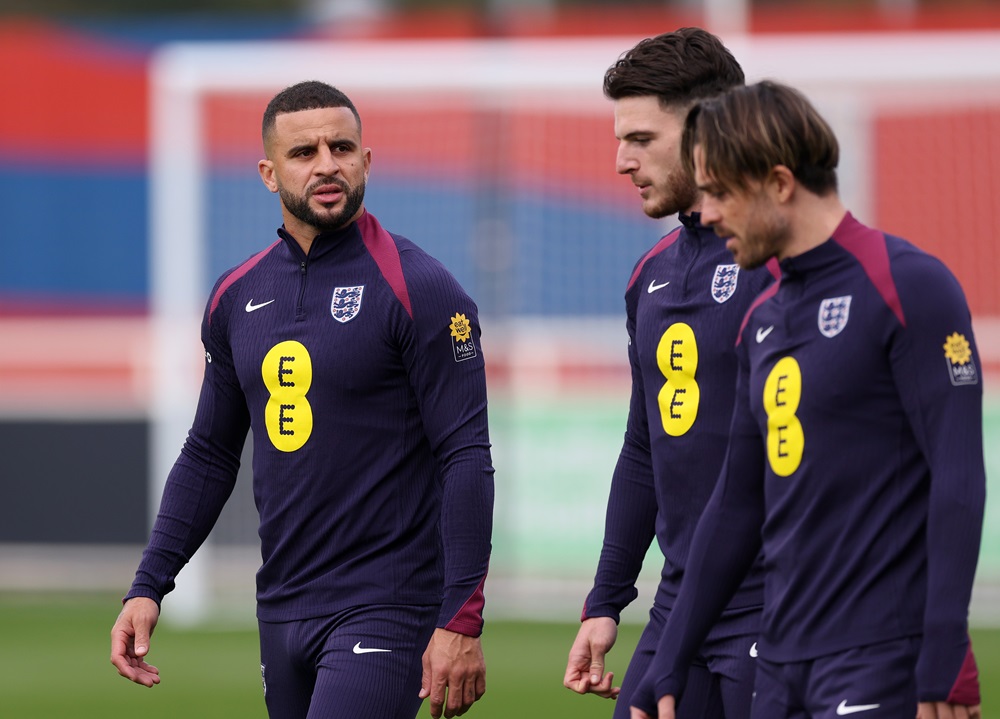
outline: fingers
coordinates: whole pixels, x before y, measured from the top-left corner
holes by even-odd
[[[469,683],[470,692],[466,694],[467,706],[470,706],[475,702],[482,698],[486,692],[486,685],[485,676],[479,676],[473,681]]]
[[[616,699],[620,691],[620,687],[614,687],[613,682],[614,676],[613,672],[608,672],[595,684],[591,684],[586,692],[605,698]],[[591,675],[591,680],[594,678]]]
[[[485,693],[485,682],[479,683],[473,678],[468,678],[459,685],[450,684],[447,688],[447,700],[445,705],[444,716],[448,718],[464,715]]]
[[[422,667],[421,688],[418,696],[422,699],[429,699],[429,710],[433,719],[439,719],[442,715],[447,693],[447,681],[445,676],[441,674],[435,674],[431,664],[431,651],[426,651],[422,659]]]
[[[421,687],[418,695],[421,699],[425,699],[429,697],[431,693],[431,678],[432,674],[430,666],[429,651],[424,653],[422,660],[422,666]]]
[[[591,682],[591,677],[589,673],[583,673],[582,676],[573,676],[569,673],[564,679],[564,686],[579,694],[594,694],[601,697],[613,699],[617,697],[620,691],[620,687],[616,687],[612,685],[614,676],[613,672],[608,672],[599,682],[595,684]]]
[[[571,655],[564,677],[563,683],[565,687],[580,694],[587,693],[591,685],[589,670],[589,662],[585,661],[582,667]]]
[[[446,682],[442,676],[429,683],[427,696],[430,702],[430,714],[433,719],[438,719],[442,716],[446,695]]]
[[[480,639],[439,628],[435,630],[422,657],[422,670],[420,698],[429,700],[432,719],[438,719],[443,715],[447,718],[463,715],[472,704],[485,694],[486,686],[485,678],[486,670]]]
[[[589,669],[590,659],[589,642],[587,638],[587,627],[585,623],[578,632],[569,653],[563,683],[565,687],[578,693],[586,693],[586,689],[589,685],[586,675]]]
[[[132,639],[128,634],[116,626],[112,632],[112,648],[110,660],[121,676],[143,686],[151,687],[160,682],[159,672],[157,668],[136,655]]]
[[[955,715],[951,710],[952,706],[944,702],[919,702],[917,709],[917,719],[954,719]]]
[[[126,603],[111,630],[111,648],[110,661],[116,668],[120,675],[138,684],[149,687],[159,683],[160,679],[158,668],[144,661],[143,657],[149,652],[150,638],[158,616],[158,608],[153,600],[138,598]]]
[[[481,698],[482,694],[477,692],[476,682],[472,681],[468,681],[464,683],[460,707],[457,711],[457,715],[464,714],[472,704],[480,698]]]
[[[936,702],[937,715],[937,719],[958,719],[963,716],[967,715],[967,711],[965,707],[961,705],[955,705],[944,702]]]
[[[429,698],[430,706],[430,713],[433,719],[439,719],[443,715],[447,719],[464,714],[486,692],[484,683],[479,689],[476,682],[472,681],[457,683],[451,683],[442,678],[432,681],[429,688],[426,692],[422,689],[421,694],[424,698]]]
[[[486,691],[485,675],[477,672],[470,673],[465,672],[452,674],[446,681],[440,682],[440,697],[445,698],[443,715],[448,719],[465,714],[475,702],[482,698]],[[434,697],[432,692],[432,716],[440,716],[433,713],[434,708],[433,701]]]
[[[636,707],[632,706],[630,709],[630,719],[652,719],[647,713]]]
[[[620,689],[612,686],[613,673],[605,673],[605,658],[607,653],[614,644],[617,633],[617,625],[609,618],[593,618],[584,621],[570,650],[564,681],[564,686],[579,694],[591,693],[607,698],[617,698]]]
[[[587,666],[579,667],[571,657],[565,673],[563,683],[565,687],[577,693],[582,694],[588,693],[591,683]]]

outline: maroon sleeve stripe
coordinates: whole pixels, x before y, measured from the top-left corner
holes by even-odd
[[[485,604],[484,592],[485,574],[473,593],[456,614],[451,619],[444,628],[455,632],[472,636],[477,636],[482,632],[483,618],[483,612]]]
[[[672,244],[678,239],[682,227],[679,227],[674,230],[663,237],[659,241],[640,261],[633,272],[629,280],[626,290],[627,293],[634,284],[646,262],[664,250]]]
[[[749,321],[750,316],[755,309],[764,302],[776,294],[780,286],[780,275],[779,273],[777,281],[771,284],[756,297],[745,314],[743,319],[735,342],[736,346],[741,344],[742,335]]]
[[[833,239],[858,260],[866,274],[886,303],[904,327],[906,323],[897,289],[891,274],[888,252],[884,233],[861,224],[848,212],[834,233]]]
[[[366,211],[357,221],[363,242],[378,266],[380,271],[387,281],[409,316],[413,318],[413,312],[407,288],[401,267],[399,251],[392,237],[382,227],[373,215]]]
[[[969,706],[975,706],[981,703],[981,697],[977,663],[972,648],[970,640],[966,655],[955,682],[947,699],[948,703]]]
[[[209,324],[211,324],[211,318],[219,303],[222,295],[239,279],[252,269],[265,256],[277,245],[283,240],[279,239],[270,246],[258,253],[252,256],[241,265],[236,268],[225,278],[211,298],[209,313]]]

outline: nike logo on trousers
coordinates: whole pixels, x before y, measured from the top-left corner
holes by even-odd
[[[393,650],[387,649],[365,647],[361,647],[361,642],[359,641],[353,648],[353,652],[356,654],[360,654],[380,652],[390,652]]]
[[[847,704],[846,700],[843,700],[838,706],[835,713],[839,716],[843,716],[860,712],[863,712],[879,708],[880,704],[850,705]]]

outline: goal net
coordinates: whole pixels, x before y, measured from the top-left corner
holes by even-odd
[[[670,225],[644,218],[630,182],[616,175],[612,107],[602,94],[603,73],[638,36],[580,40],[318,41],[169,45],[155,55],[151,78],[151,303],[155,348],[151,491],[154,515],[164,480],[191,424],[201,372],[199,325],[206,297],[217,275],[270,243],[281,220],[278,202],[261,184],[255,167],[262,154],[259,120],[274,93],[303,79],[325,80],[345,91],[358,106],[374,159],[365,204],[388,229],[407,236],[444,262],[481,306],[491,399],[491,426],[498,487],[490,604],[537,615],[578,609],[599,557],[608,482],[623,433],[628,387],[622,294],[632,265]],[[943,259],[963,282],[976,317],[987,371],[998,367],[1000,195],[1000,33],[924,34],[909,35],[741,36],[725,39],[752,81],[770,77],[803,89],[834,127],[841,143],[840,192],[857,217],[918,243]],[[245,551],[250,566],[259,561],[249,479],[242,479],[209,547],[180,576],[170,606],[174,618],[197,617],[210,608],[220,573],[219,547]],[[985,539],[983,569],[1000,578],[1000,536]],[[252,565],[244,587],[252,600]]]

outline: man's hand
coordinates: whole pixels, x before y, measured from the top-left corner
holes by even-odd
[[[918,704],[917,719],[981,719],[981,705],[971,707],[959,704],[950,704],[946,702],[922,702]]]
[[[634,706],[630,706],[630,719],[675,719],[675,698],[671,695],[666,695],[658,701],[658,717],[652,717],[644,711]]]
[[[486,668],[480,639],[439,628],[433,634],[422,659],[423,671],[419,695],[421,699],[430,697],[430,714],[435,719],[440,719],[444,707],[444,716],[448,718],[459,716],[467,712],[473,703],[482,697],[486,690]]]
[[[570,651],[564,681],[564,686],[580,694],[592,693],[602,697],[616,699],[621,688],[612,686],[614,676],[612,672],[605,673],[605,656],[614,645],[617,638],[617,625],[613,619],[606,617],[594,617],[583,621]]]
[[[158,669],[144,661],[150,645],[150,638],[158,620],[159,609],[154,600],[143,597],[135,597],[125,603],[111,631],[111,650],[110,661],[117,669],[120,675],[138,684],[150,687],[160,682]]]

